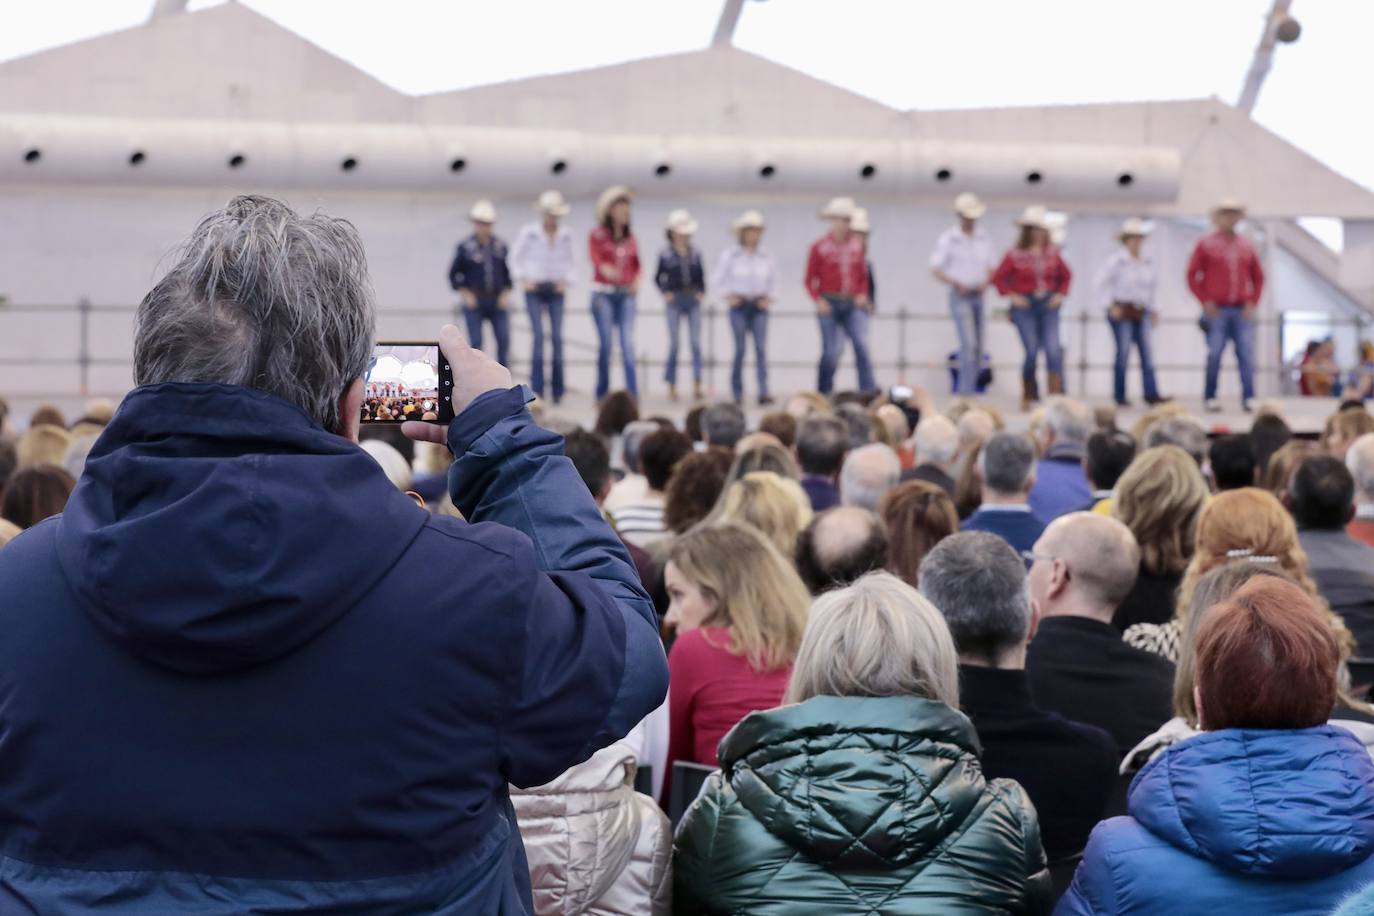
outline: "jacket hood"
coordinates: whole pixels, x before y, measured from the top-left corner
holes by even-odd
[[[750,714],[722,740],[720,754],[723,771],[741,804],[770,832],[813,859],[834,868],[887,870],[915,863],[964,824],[985,790],[974,729],[966,717],[941,702],[915,697],[851,698],[820,696],[792,706]]]
[[[1173,745],[1144,767],[1131,786],[1128,811],[1138,822],[1179,849],[1237,874],[1287,879],[1314,879],[1337,874],[1367,859],[1374,851],[1374,766],[1361,743],[1342,727],[1324,725],[1302,730],[1228,729],[1205,733]]]
[[[128,651],[146,661],[187,674],[214,676],[264,663],[303,646],[350,609],[392,568],[429,516],[389,483],[377,463],[355,444],[318,426],[300,409],[265,393],[233,386],[166,384],[139,388],[130,394],[92,449],[83,474],[59,523],[58,552],[67,578],[93,620]]]

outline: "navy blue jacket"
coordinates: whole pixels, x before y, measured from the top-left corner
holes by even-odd
[[[704,271],[700,252],[694,246],[690,246],[686,255],[680,255],[673,246],[669,245],[662,250],[659,256],[655,276],[656,285],[661,292],[668,295],[680,293],[700,293],[705,291]]]
[[[980,507],[961,524],[961,530],[990,532],[1001,537],[1019,553],[1031,550],[1044,531],[1045,525],[1031,511],[990,507]]]
[[[1374,879],[1374,766],[1361,743],[1341,727],[1325,725],[1296,731],[1227,729],[1206,733],[1173,745],[1143,768],[1130,786],[1129,816],[1105,820],[1093,832],[1070,889],[1055,911],[1058,916],[1097,914],[1327,914],[1347,895]]]
[[[485,246],[474,234],[463,240],[458,246],[449,270],[449,282],[453,290],[467,289],[480,296],[494,296],[512,287],[512,280],[508,265],[508,249],[506,243],[493,235]]]
[[[429,514],[389,484],[376,463],[355,444],[322,429],[295,407],[261,392],[224,386],[168,384],[133,391],[96,444],[65,513],[24,532],[0,556],[0,912],[151,914],[356,913],[524,914],[531,911],[527,869],[506,785],[539,786],[623,734],[663,700],[668,676],[652,605],[619,541],[602,518],[555,435],[533,425],[523,387],[485,394],[449,427],[451,496],[472,524]]]

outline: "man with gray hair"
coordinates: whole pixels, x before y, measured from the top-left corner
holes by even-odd
[[[38,857],[4,878],[4,897],[28,912],[65,912],[102,902],[125,913],[376,912],[532,913],[529,875],[507,788],[544,784],[626,733],[664,700],[668,675],[653,608],[626,553],[563,452],[561,438],[537,426],[525,406],[532,395],[449,325],[439,331],[439,349],[453,370],[452,424],[406,423],[411,439],[447,444],[455,455],[448,493],[467,521],[428,513],[390,483],[357,441],[365,380],[374,345],[375,310],[360,237],[350,223],[318,214],[303,217],[274,199],[240,196],[201,222],[171,269],[144,299],[136,314],[134,389],[94,447],[65,513],[33,528],[0,551],[0,615],[6,622],[0,731],[0,811],[11,847]]]
[[[1144,436],[1144,449],[1167,445],[1175,445],[1181,448],[1191,456],[1201,468],[1208,452],[1208,438],[1206,429],[1195,419],[1186,415],[1172,415],[1159,420],[1149,426]]]
[[[959,451],[959,431],[953,422],[943,415],[935,415],[921,418],[911,439],[916,465],[902,473],[901,481],[922,480],[939,486],[952,497],[955,491],[954,464]]]
[[[745,415],[739,406],[730,402],[719,402],[706,408],[702,415],[702,429],[704,442],[709,447],[714,446],[733,449],[738,441],[744,436],[746,429]]]
[[[1019,554],[1030,549],[1043,532],[1044,526],[1031,511],[1027,498],[1036,480],[1034,449],[1028,437],[1006,432],[993,435],[984,446],[974,470],[982,486],[982,504],[961,526],[963,531],[985,531],[1001,537]]]
[[[1027,790],[1038,812],[1045,850],[1051,861],[1080,852],[1090,832],[1103,815],[1116,782],[1118,757],[1113,737],[1101,729],[1071,721],[1035,706],[1025,670],[1026,648],[1037,627],[1038,617],[1030,599],[1024,561],[1004,540],[986,532],[962,532],[944,539],[922,560],[919,577],[920,591],[943,613],[960,654],[960,706],[976,727],[983,751],[981,758],[986,778],[1013,778]]]
[[[1138,575],[1140,550],[1129,528],[1112,517],[1077,511],[1052,522],[1033,548],[1029,579],[1031,596],[1041,617],[1039,628],[1029,647],[1027,663],[1033,697],[1040,706],[1076,721],[1098,726],[1113,735],[1121,757],[1172,717],[1173,665],[1162,657],[1125,644],[1112,622],[1115,609],[1130,592]]]
[[[1047,401],[1045,419],[1047,438],[1046,450],[1037,467],[1036,482],[1029,496],[1030,509],[1041,521],[1047,523],[1062,515],[1078,510],[1092,501],[1092,489],[1082,467],[1087,440],[1096,427],[1093,411],[1085,404],[1069,397],[1057,396]]]
[[[1347,528],[1351,536],[1374,548],[1374,433],[1366,433],[1355,440],[1347,451],[1346,462],[1355,482],[1355,514]]]
[[[840,485],[841,500],[843,505],[860,507],[877,512],[883,498],[899,481],[901,470],[900,459],[890,447],[881,443],[871,443],[848,452],[842,467]]]

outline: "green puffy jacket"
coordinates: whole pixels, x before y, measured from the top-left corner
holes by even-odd
[[[722,740],[719,754],[723,772],[713,774],[677,831],[673,910],[678,914],[750,914],[754,916],[861,914],[896,916],[903,914],[1045,913],[1053,902],[1035,811],[1021,786],[1010,780],[983,780],[974,728],[966,717],[942,703],[918,697],[848,698],[821,696],[802,703],[749,715]]]

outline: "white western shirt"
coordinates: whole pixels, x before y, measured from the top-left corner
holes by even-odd
[[[939,237],[930,259],[930,267],[939,270],[952,280],[964,286],[976,287],[988,282],[989,276],[996,266],[996,262],[990,239],[982,229],[976,227],[971,235],[964,233],[960,226],[953,226],[944,231]]]
[[[775,292],[776,267],[772,256],[760,247],[751,253],[737,244],[722,252],[712,278],[712,292],[721,299],[731,296],[739,296],[745,298],[773,297]]]
[[[524,225],[517,236],[511,251],[510,260],[511,273],[519,282],[568,284],[572,282],[576,264],[572,233],[561,222],[552,239],[545,230],[541,220]]]
[[[1104,264],[1097,277],[1097,290],[1103,306],[1109,306],[1114,303],[1122,303],[1138,305],[1148,309],[1153,308],[1157,281],[1156,273],[1152,260],[1143,254],[1140,258],[1134,258],[1123,245],[1115,251]]]

